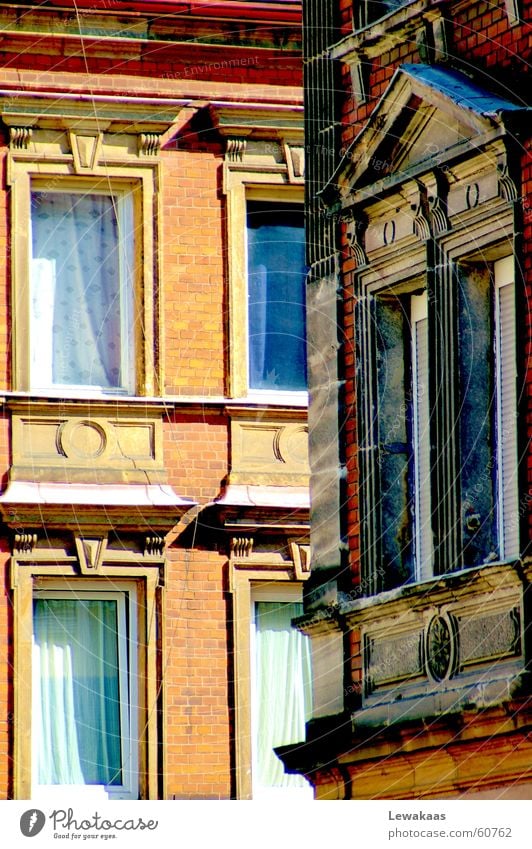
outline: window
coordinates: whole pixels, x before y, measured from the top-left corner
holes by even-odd
[[[361,367],[359,376],[361,448],[369,449],[368,460],[361,458],[361,484],[364,495],[363,537],[372,593],[385,590],[445,572],[518,556],[515,316],[515,297],[512,257],[490,262],[482,258],[455,263],[448,333],[455,333],[456,383],[450,390],[451,400],[444,395],[435,364],[435,341],[429,329],[443,323],[438,294],[429,295],[415,280],[387,290],[376,290],[359,309],[369,309],[369,320],[359,319],[359,348],[362,364],[367,356],[374,362],[373,384],[366,379],[372,369]],[[456,540],[456,559],[449,561],[447,539],[443,544],[439,511],[443,509]],[[442,464],[451,484],[443,486]],[[370,336],[369,343],[361,338],[365,327]],[[441,344],[450,349],[452,345],[441,335]]]
[[[132,192],[48,191],[37,184],[31,195],[30,340],[30,383],[32,390],[64,387],[135,393],[135,253]]]
[[[355,0],[353,11],[355,29],[361,29],[380,19],[411,1],[409,0]]]
[[[84,118],[69,118],[61,113],[64,103],[42,117],[41,103],[28,92],[26,108],[39,117],[29,130],[24,122],[11,126],[6,178],[11,190],[11,225],[12,377],[14,390],[50,396],[79,397],[158,394],[161,380],[160,300],[158,294],[159,169],[158,142],[160,133],[172,123],[176,113],[158,113],[155,127],[153,104],[135,104],[134,118],[126,119],[129,106],[125,104],[120,118],[103,119],[94,113],[94,103],[78,103]]]
[[[84,590],[40,589],[35,592],[33,606],[32,717],[32,772],[33,798],[61,786],[68,787],[69,794],[77,787],[83,787],[83,793],[98,791],[109,798],[130,799],[138,798],[137,725],[135,710],[138,700],[136,692],[136,640],[135,588],[116,590],[103,589],[101,585],[83,583]]]
[[[240,113],[229,106],[220,104],[216,109],[220,123],[228,134],[223,171],[223,184],[227,213],[228,353],[227,394],[233,398],[247,398],[256,403],[288,404],[300,407],[307,406],[305,334],[305,279],[306,275],[303,212],[304,184],[304,151],[301,107],[290,109],[274,118],[276,129],[274,137],[264,138],[264,120],[270,121],[269,106],[264,114],[259,110],[242,125]],[[228,128],[233,125],[234,129],[229,135]]]
[[[301,588],[297,585],[278,587],[268,584],[262,587],[256,586],[252,593],[253,612],[251,641],[252,659],[252,751],[253,798],[259,798],[280,792],[312,796],[312,788],[306,780],[299,776],[285,774],[283,764],[273,751],[275,747],[297,742],[305,737],[305,724],[311,717],[312,699],[309,639],[291,626],[292,618],[302,615]]]
[[[305,245],[303,211],[300,205],[266,203],[249,201],[247,205],[248,355],[249,389],[256,390],[304,391],[306,387],[305,301]]]

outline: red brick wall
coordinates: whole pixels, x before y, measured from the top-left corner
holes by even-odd
[[[214,551],[174,551],[170,555],[167,577],[166,604],[166,665],[164,671],[167,700],[166,768],[168,797],[189,798],[229,798],[231,790],[229,701],[229,663],[225,582],[224,577],[224,557]]]
[[[526,61],[530,59],[532,45],[530,41],[530,23],[511,26],[506,10],[504,0],[482,1],[465,6],[461,3],[454,7],[457,11],[450,13],[453,21],[451,53],[461,58],[465,63],[469,63],[472,71],[491,70],[497,76],[501,69],[514,69],[523,74]],[[523,0],[523,20],[530,22],[532,3],[528,0]]]
[[[175,412],[169,414],[164,425],[164,450],[165,464],[169,482],[179,494],[205,504],[211,501],[219,494],[221,481],[228,470],[228,418],[222,413],[207,413],[196,410],[193,414]]]
[[[262,49],[241,47],[246,37],[239,31],[237,48],[227,42],[214,47],[201,44],[169,43],[142,41],[125,44],[97,38],[82,47],[77,38],[12,34],[0,43],[0,75],[2,86],[20,89],[25,85],[58,92],[73,91],[192,99],[190,115],[195,117],[161,150],[160,235],[161,362],[163,377],[160,395],[202,398],[224,397],[227,365],[227,282],[225,204],[222,192],[223,144],[209,122],[205,105],[210,100],[249,100],[256,103],[276,97],[301,101],[302,62],[296,50],[272,47],[281,41],[268,24],[256,32],[263,37]],[[165,748],[167,796],[228,798],[234,783],[231,771],[231,623],[227,589],[227,559],[224,553],[204,549],[194,539],[195,551],[179,547],[175,540],[170,550],[165,593],[164,639],[166,650],[163,678],[166,691]],[[218,494],[229,465],[229,427],[221,404],[198,401],[169,406],[163,418],[164,459],[168,482],[180,495],[208,505]],[[0,799],[9,796],[12,771],[8,752],[12,715],[10,600],[7,581],[0,603]],[[0,314],[0,389],[10,389],[10,336],[9,201],[5,165],[2,160],[0,174]],[[0,472],[4,477],[9,467],[9,420],[0,418]],[[5,530],[0,536],[0,569],[4,569],[10,534]],[[41,10],[45,16],[53,14],[65,25],[65,14]]]
[[[163,394],[224,395],[224,331],[225,290],[224,269],[225,263],[224,230],[222,223],[223,206],[220,192],[222,157],[219,147],[198,151],[196,147],[201,138],[186,135],[184,142],[187,150],[165,150],[162,184],[163,227],[161,253],[164,264],[162,278],[164,297],[165,348],[164,363],[165,384]]]

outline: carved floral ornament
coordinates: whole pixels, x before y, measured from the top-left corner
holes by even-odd
[[[454,660],[456,652],[454,629],[450,621],[439,614],[432,618],[427,627],[425,640],[427,669],[431,677],[437,682],[442,681],[452,673]]]

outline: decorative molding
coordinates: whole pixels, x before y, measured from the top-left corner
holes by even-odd
[[[120,483],[126,480],[130,483],[162,483],[166,481],[163,457],[162,424],[158,413],[136,417],[126,410],[108,416],[108,410],[90,403],[91,415],[80,415],[79,407],[66,407],[60,412],[54,407],[32,405],[32,410],[18,407],[12,412],[12,459],[11,480],[81,483]]]
[[[413,208],[414,215],[413,222],[413,229],[415,234],[420,240],[425,241],[429,239],[431,235],[430,220],[426,214],[426,210],[424,209],[422,203],[418,206]]]
[[[432,172],[428,172],[414,182],[406,183],[403,191],[413,213],[413,232],[421,241],[426,241],[433,236],[437,236],[448,230],[448,221],[446,211],[446,183],[444,177]]]
[[[508,202],[513,202],[517,201],[519,194],[516,185],[509,172],[508,162],[505,162],[499,169],[498,173],[499,185],[499,193],[501,198]]]
[[[368,264],[368,258],[365,251],[365,234],[367,227],[367,218],[359,213],[356,217],[354,210],[350,210],[345,218],[346,222],[346,240],[352,252],[358,267],[364,266]]]
[[[395,242],[397,233],[397,228],[396,223],[394,219],[390,219],[384,222],[382,234],[382,238],[384,246],[390,246]]]
[[[426,658],[427,670],[434,681],[440,682],[451,675],[456,651],[456,647],[453,628],[449,620],[440,615],[436,615],[430,621],[427,627],[425,639]]]
[[[144,546],[144,557],[162,557],[165,545],[165,539],[161,536],[146,536]]]
[[[95,537],[86,537],[79,535],[75,535],[75,542],[81,573],[83,575],[87,575],[99,573],[103,561],[107,546],[107,535]]]
[[[480,199],[480,190],[479,183],[475,181],[467,185],[466,190],[466,204],[468,210],[474,209],[479,205]]]
[[[374,637],[366,634],[364,638],[364,667],[365,692],[368,696],[377,689],[405,680],[409,681],[414,678],[418,679],[424,676],[422,657],[423,631],[416,630],[385,634]]]
[[[449,227],[446,203],[448,186],[444,175],[437,172],[430,172],[421,177],[421,182],[424,188],[426,195],[426,204],[427,216],[430,223],[430,227],[433,235],[438,236],[447,231]]]
[[[139,155],[148,157],[152,156],[156,156],[159,152],[161,142],[161,138],[160,134],[152,133],[141,133],[138,137],[138,147]]]
[[[479,615],[456,616],[459,651],[459,667],[461,671],[471,665],[506,657],[517,656],[521,654],[521,633],[520,612],[518,607],[513,607],[509,609],[499,610]]]
[[[33,131],[31,127],[23,126],[9,126],[10,147],[14,150],[27,150],[32,137]]]
[[[294,575],[297,580],[304,580],[309,576],[310,572],[311,559],[310,546],[309,544],[302,544],[296,541],[291,541],[289,544],[291,555],[294,565]]]
[[[39,536],[35,533],[16,533],[13,538],[13,554],[16,555],[31,553],[36,545]]]
[[[231,558],[248,558],[252,553],[253,549],[254,539],[250,537],[232,537],[230,541],[230,548]]]
[[[250,105],[245,103],[213,101],[208,105],[209,112],[214,128],[223,136],[232,138],[248,137],[253,136],[263,138],[267,136],[271,138],[281,138],[299,133],[303,134],[303,105],[299,105],[284,103],[278,106],[274,104]]]
[[[229,137],[226,141],[226,159],[231,162],[242,161],[246,150],[247,142],[247,138]]]
[[[231,418],[231,452],[232,458],[229,479],[230,484],[289,486],[305,486],[308,482],[309,471],[308,458],[308,427],[305,421],[285,421],[278,418],[271,418],[262,413],[259,421],[255,416]]]
[[[99,163],[103,138],[103,133],[99,132],[81,132],[69,131],[68,135],[74,162],[74,167],[77,174],[82,173],[91,172]]]
[[[290,184],[304,183],[305,167],[305,163],[304,146],[300,144],[294,144],[286,141],[283,141],[283,148],[288,174],[288,180]]]

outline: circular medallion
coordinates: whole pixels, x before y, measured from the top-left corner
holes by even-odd
[[[449,675],[451,669],[453,654],[453,637],[449,623],[442,616],[435,616],[428,625],[426,637],[426,646],[427,666],[431,676],[437,681],[441,681]]]
[[[291,427],[283,428],[280,434],[279,447],[280,459],[285,462],[298,466],[306,466],[308,463],[308,428],[304,426]]]
[[[71,420],[63,424],[59,431],[60,447],[65,456],[70,457],[74,456],[84,460],[92,460],[102,455],[106,448],[107,440],[103,427],[98,423],[87,420]]]

